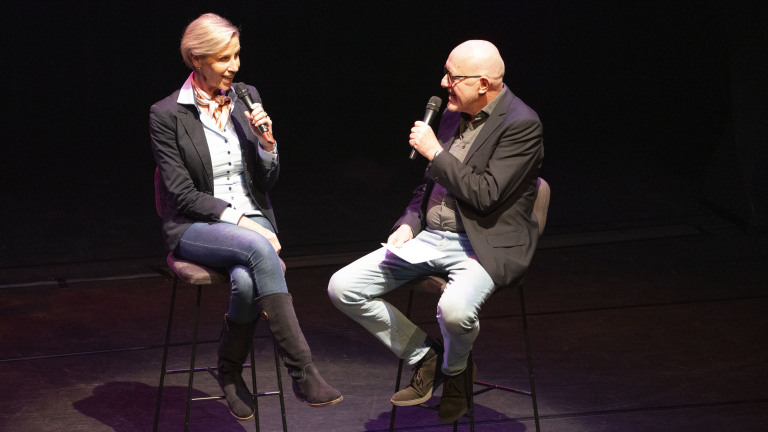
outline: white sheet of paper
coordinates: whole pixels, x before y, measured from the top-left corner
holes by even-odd
[[[398,248],[385,243],[381,243],[386,249],[408,262],[412,264],[416,264],[430,260],[440,258],[445,256],[445,254],[421,242],[411,241],[407,241],[402,247]]]

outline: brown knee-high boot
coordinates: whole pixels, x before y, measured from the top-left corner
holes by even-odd
[[[242,324],[234,322],[225,316],[221,332],[221,337],[218,352],[218,372],[219,382],[231,412],[233,416],[241,420],[250,419],[254,414],[254,404],[252,395],[242,377],[243,365],[250,351],[256,322]]]
[[[320,407],[335,404],[343,399],[341,393],[326,383],[312,362],[311,353],[308,345],[297,321],[290,294],[286,293],[277,293],[258,298],[258,303],[266,318],[274,338],[278,346],[278,350],[293,381],[292,387],[296,397],[312,406]]]

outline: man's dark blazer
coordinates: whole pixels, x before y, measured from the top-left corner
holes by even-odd
[[[430,194],[435,184],[439,183],[457,199],[459,213],[469,239],[479,261],[498,287],[516,283],[527,271],[538,241],[538,223],[532,213],[537,191],[537,180],[543,154],[542,125],[536,113],[508,89],[497,97],[501,98],[471,146],[463,163],[447,151],[456,137],[461,114],[445,110],[436,136],[444,149],[427,167],[424,183],[415,189],[412,200],[394,228],[407,223],[416,235],[425,228],[425,215]]]
[[[198,110],[194,104],[186,105],[177,102],[180,89],[153,105],[150,110],[150,133],[152,148],[159,174],[157,179],[158,209],[163,220],[162,226],[166,246],[169,251],[175,249],[184,231],[194,222],[218,222],[220,216],[229,203],[213,196],[213,183],[212,162],[203,126],[200,120]],[[271,170],[264,169],[258,151],[258,139],[252,131],[244,114],[245,106],[235,95],[234,89],[227,94],[234,102],[231,118],[240,143],[245,179],[250,195],[277,231],[273,210],[267,192],[276,182],[279,172],[279,163]],[[260,96],[254,87],[246,85],[256,103],[261,103]]]

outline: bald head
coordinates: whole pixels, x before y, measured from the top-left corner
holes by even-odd
[[[505,68],[498,50],[492,43],[480,40],[469,40],[459,45],[452,50],[445,64],[445,74],[441,81],[441,86],[448,91],[449,99],[446,110],[463,112],[473,116],[501,93],[504,87],[503,80]]]
[[[505,69],[504,63],[498,50],[492,43],[482,40],[469,40],[457,46],[451,53],[449,58],[454,65],[460,70],[455,73],[457,75],[467,74],[476,75],[483,75],[488,78],[491,89],[496,90],[501,88],[503,80]]]

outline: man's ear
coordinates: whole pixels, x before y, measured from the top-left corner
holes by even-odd
[[[483,95],[484,94],[489,90],[490,84],[489,80],[485,77],[481,77],[480,80],[480,85],[478,90],[479,94]]]

